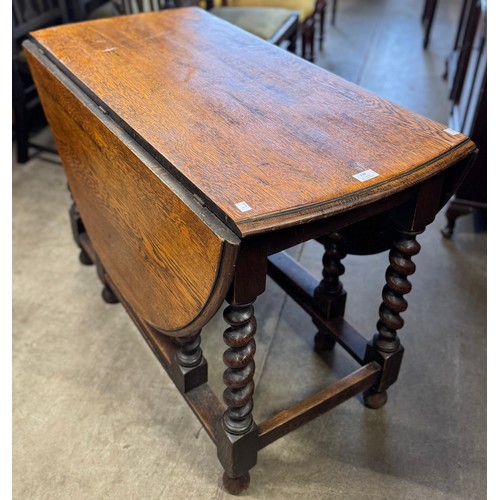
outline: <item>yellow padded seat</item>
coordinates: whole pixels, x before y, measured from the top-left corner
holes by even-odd
[[[285,23],[289,20],[292,13],[289,9],[266,7],[223,7],[211,9],[210,13],[235,25],[265,40],[270,40]]]
[[[232,7],[271,7],[295,10],[299,12],[299,22],[302,23],[315,12],[316,0],[227,0],[227,6]],[[222,0],[214,0],[214,7],[222,7]]]

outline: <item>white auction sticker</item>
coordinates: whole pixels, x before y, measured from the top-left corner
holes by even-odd
[[[379,176],[379,174],[371,169],[366,170],[358,173],[354,175],[353,176],[353,177],[362,182],[366,181],[372,178]]]
[[[461,133],[451,128],[448,128],[443,131],[448,134],[453,136],[458,134]]]
[[[236,203],[235,205],[241,212],[245,212],[251,210],[251,207],[245,202],[238,202],[240,203]]]

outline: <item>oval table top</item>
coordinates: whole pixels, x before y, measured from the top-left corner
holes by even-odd
[[[32,37],[51,59],[136,140],[240,237],[314,220],[366,204],[422,181],[469,154],[476,146],[463,135],[369,92],[225,22],[198,8],[184,8],[130,16],[123,16],[55,27],[33,33]]]

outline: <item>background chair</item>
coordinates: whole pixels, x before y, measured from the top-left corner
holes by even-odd
[[[131,14],[143,12],[147,12],[156,11],[169,8],[180,7],[181,5],[180,0],[114,0],[122,14]]]
[[[212,14],[272,43],[278,45],[286,44],[289,51],[295,52],[299,13],[293,10],[269,6],[263,7],[245,7],[235,8],[222,5],[214,9],[214,0],[201,1],[197,0],[115,0],[119,5],[120,11],[125,14],[131,14],[141,12],[155,11],[167,8],[199,5],[209,10]]]
[[[299,19],[300,29],[302,40],[302,57],[312,62],[314,61],[315,51],[315,45],[316,25],[319,24],[319,48],[323,51],[323,43],[325,28],[325,23],[327,0],[218,0],[225,4],[235,7],[253,7],[264,6],[291,9],[300,12]]]
[[[17,162],[22,163],[29,161],[29,148],[56,153],[55,147],[51,148],[29,140],[33,134],[47,124],[22,48],[22,43],[31,31],[68,22],[76,22],[92,19],[183,6],[183,0],[13,0],[13,62],[12,66],[13,96],[13,133],[15,137],[17,149]],[[234,8],[226,6],[221,6],[213,10],[213,14],[276,45],[287,44],[287,49],[295,53],[298,27],[299,12],[282,7],[273,6],[259,7],[255,6]],[[313,59],[314,23],[307,19],[302,23],[303,39],[303,57],[306,53],[304,47],[309,47],[309,60]],[[213,7],[213,0],[208,0],[206,8]],[[297,2],[314,2],[314,0],[289,0]]]
[[[299,12],[284,8],[266,7],[232,7],[222,6],[210,10],[210,13],[259,37],[273,44],[280,46],[286,41],[288,50],[295,53],[297,36],[299,24]]]
[[[22,48],[22,43],[32,31],[69,22],[76,22],[119,14],[119,4],[114,0],[13,0],[12,8],[13,22],[13,52],[12,56],[13,110],[13,131],[16,142],[16,151],[18,164],[28,162],[30,148],[40,151],[46,151],[56,153],[55,149],[32,141],[30,137],[37,131],[47,124]]]
[[[222,6],[235,7],[263,7],[284,8],[294,10],[299,12],[299,28],[302,40],[302,57],[312,62],[314,61],[315,53],[315,45],[316,25],[319,24],[319,46],[321,51],[323,48],[324,32],[326,12],[327,0],[216,0],[215,6],[218,7],[218,1]]]
[[[70,20],[74,22],[115,16],[121,14],[120,9],[120,2],[115,0],[67,0]]]
[[[29,148],[45,151],[55,152],[55,150],[31,141],[30,136],[36,130],[46,123],[40,103],[25,57],[22,47],[22,43],[27,36],[29,32],[46,27],[61,24],[68,21],[68,13],[64,0],[13,0],[12,7],[13,20],[12,65],[13,109],[13,131],[16,139],[17,149],[17,161],[22,164],[29,160]]]

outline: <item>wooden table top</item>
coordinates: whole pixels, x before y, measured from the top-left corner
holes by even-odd
[[[195,196],[241,237],[320,218],[366,204],[420,182],[469,154],[475,145],[460,133],[378,97],[281,49],[259,39],[197,8],[186,8],[65,25],[32,33],[33,38],[53,61],[82,88],[144,148],[192,191]]]

